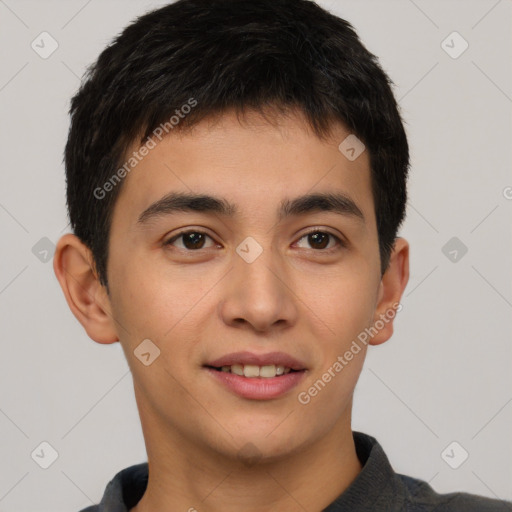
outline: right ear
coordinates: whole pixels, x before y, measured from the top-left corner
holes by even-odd
[[[105,288],[100,282],[95,269],[92,254],[88,247],[74,234],[66,234],[60,238],[57,244],[53,260],[53,266],[55,274],[63,291],[70,310],[82,325],[90,338],[99,343],[108,344],[119,340],[115,327],[115,321],[112,315],[110,299]]]

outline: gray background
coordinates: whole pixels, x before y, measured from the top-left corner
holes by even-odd
[[[352,23],[369,49],[376,54],[395,83],[411,145],[412,162],[407,219],[400,234],[411,243],[411,274],[395,324],[395,336],[384,345],[371,348],[355,395],[353,428],[374,435],[382,443],[396,471],[427,480],[439,493],[459,490],[512,500],[512,448],[511,237],[512,181],[511,170],[511,2],[506,0],[454,1],[349,1],[333,0],[318,2]],[[126,1],[44,1],[0,0],[0,43],[2,48],[0,74],[1,161],[0,186],[0,215],[2,242],[0,261],[0,512],[71,511],[98,502],[108,481],[119,469],[147,460],[128,368],[119,344],[99,345],[90,340],[67,306],[52,269],[52,245],[68,230],[65,203],[65,185],[62,158],[68,127],[67,109],[86,66],[94,61],[106,44],[133,18],[166,2]],[[455,30],[470,44],[467,50],[455,60],[440,45]],[[49,469],[42,469],[30,455],[46,440],[59,454]],[[46,30],[60,45],[53,54],[44,60],[30,46]],[[460,39],[447,39],[452,54],[462,48]],[[463,448],[470,457],[455,470],[445,462],[459,463]],[[453,450],[444,451],[454,440],[461,445]],[[448,252],[458,249],[457,261]],[[461,243],[469,250],[462,257]]]

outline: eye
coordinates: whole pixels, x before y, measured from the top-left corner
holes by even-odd
[[[326,252],[331,252],[332,250],[336,250],[340,248],[345,247],[345,245],[340,238],[329,232],[317,229],[309,232],[302,236],[299,240],[299,242],[304,239],[309,243],[310,243],[314,250],[323,250]],[[326,248],[329,242],[329,237],[337,243],[338,247],[335,246]]]
[[[204,232],[196,230],[188,230],[177,234],[165,242],[164,241],[164,245],[174,245],[174,242],[182,238],[182,246],[177,248],[192,251],[206,248],[204,246],[205,239],[208,238],[213,241],[211,237]]]

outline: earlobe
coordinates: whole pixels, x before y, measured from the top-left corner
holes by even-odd
[[[378,300],[374,317],[373,326],[374,335],[368,343],[372,345],[378,345],[388,340],[393,335],[393,324],[396,313],[402,309],[400,301],[409,279],[409,244],[404,238],[396,237],[394,248],[390,258],[390,263],[380,282]]]
[[[59,239],[55,252],[53,264],[55,274],[59,282],[71,311],[84,328],[91,339],[99,343],[108,344],[119,340],[115,328],[115,322],[112,316],[109,300],[93,268],[93,260],[91,252],[81,241],[78,237],[72,234],[66,234]]]

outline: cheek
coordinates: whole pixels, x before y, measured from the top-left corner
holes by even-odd
[[[174,424],[170,412],[187,408],[187,394],[182,391],[190,387],[192,378],[183,362],[191,360],[190,354],[194,344],[189,341],[195,338],[193,330],[196,308],[192,309],[202,291],[171,276],[165,277],[161,271],[140,262],[139,267],[134,263],[130,268],[137,268],[137,272],[119,272],[114,286],[116,299],[113,303],[113,311],[120,326],[118,330],[123,350],[132,372],[140,404],[150,409],[158,410],[160,415],[167,418],[169,424]],[[137,348],[148,338],[158,349],[149,344],[150,364],[146,365],[136,356],[143,352]],[[153,360],[153,354],[158,354]]]
[[[327,352],[330,353],[342,351],[363,330],[370,325],[373,317],[377,295],[377,288],[375,284],[369,277],[371,273],[357,273],[348,267],[330,275],[316,275],[305,279],[301,278],[302,285],[297,288],[297,296],[301,297],[306,307],[307,315],[316,326],[316,337],[319,341],[325,340]]]
[[[169,406],[170,397],[172,403],[179,404],[183,398],[183,387],[187,388],[193,385],[194,376],[190,371],[191,367],[197,359],[197,346],[201,338],[199,334],[203,331],[202,321],[211,317],[205,309],[209,302],[203,299],[208,290],[208,283],[206,279],[199,280],[192,277],[186,279],[175,271],[171,274],[155,266],[151,268],[143,267],[142,261],[138,267],[134,263],[133,268],[138,268],[139,272],[119,272],[114,288],[116,290],[113,310],[116,318],[121,326],[118,331],[124,353],[136,381],[147,401],[154,402],[155,407],[162,401],[162,410]],[[149,366],[145,366],[137,357],[137,351],[142,342],[148,339],[154,343],[159,351],[151,347],[159,355]],[[160,390],[158,394],[154,394],[155,389]]]
[[[129,332],[128,337],[134,339],[154,337],[156,341],[165,344],[167,339],[177,330],[181,330],[194,305],[206,294],[207,290],[205,280],[196,279],[192,276],[185,279],[178,268],[170,270],[154,265],[148,265],[147,260],[141,259],[119,267],[113,285],[115,292],[115,306],[116,318]]]

